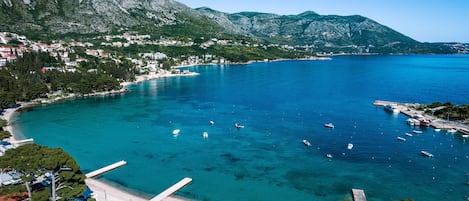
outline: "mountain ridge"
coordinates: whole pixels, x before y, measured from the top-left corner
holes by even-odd
[[[371,19],[358,15],[345,16],[331,15],[321,15],[312,11],[306,11],[297,15],[283,15],[255,12],[225,13],[205,7],[193,9],[183,4],[173,0],[56,0],[52,1],[44,0],[0,0],[0,27],[1,31],[10,31],[27,33],[62,34],[76,33],[81,34],[91,34],[130,30],[134,29],[139,31],[164,34],[170,37],[174,36],[190,39],[232,36],[242,38],[250,38],[266,44],[280,44],[298,46],[304,46],[313,51],[353,52],[404,53],[419,51],[427,52],[430,45],[419,42]]]

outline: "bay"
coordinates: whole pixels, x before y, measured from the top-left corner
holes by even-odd
[[[87,172],[120,160],[126,160],[128,165],[105,174],[101,179],[151,197],[186,176],[193,178],[193,183],[182,190],[178,195],[198,200],[350,200],[350,188],[365,189],[368,200],[398,200],[408,198],[419,200],[461,200],[468,196],[469,144],[462,137],[423,128],[424,133],[407,138],[406,142],[396,140],[396,136],[402,136],[413,129],[405,124],[406,117],[401,114],[393,115],[372,104],[376,99],[403,102],[430,103],[436,101],[464,104],[469,103],[469,55],[397,55],[392,56],[341,56],[329,61],[285,61],[244,65],[208,66],[191,67],[191,71],[199,72],[200,76],[167,78],[149,81],[128,87],[131,92],[119,95],[78,99],[32,108],[16,116],[12,122],[16,133],[23,138],[34,138],[36,143],[53,147],[61,147],[77,159],[83,171]],[[419,155],[422,149],[434,154],[435,158],[426,158]],[[335,129],[327,129],[323,125],[329,122],[335,123]],[[307,147],[301,143],[303,139],[309,140],[313,146]],[[235,129],[234,123],[245,125],[244,129]],[[180,135],[175,136],[171,133],[175,129],[181,129]],[[347,149],[348,142],[355,144],[352,150]],[[208,133],[207,140],[202,137],[203,131]],[[332,154],[334,158],[328,159],[325,154]]]

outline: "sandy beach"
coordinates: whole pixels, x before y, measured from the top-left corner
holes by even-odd
[[[85,181],[86,183],[94,193],[94,198],[98,201],[149,201],[150,199],[137,195],[130,193],[113,186],[95,179],[86,179]],[[164,199],[162,200],[165,201],[188,201],[188,199],[181,198],[179,197],[171,196]]]
[[[115,187],[95,179],[86,179],[85,182],[94,193],[94,198],[98,201],[130,201],[128,200],[137,201],[146,201],[150,200],[148,199],[131,194]]]

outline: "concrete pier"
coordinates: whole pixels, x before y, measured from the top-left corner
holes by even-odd
[[[153,198],[149,201],[160,201],[164,200],[177,191],[190,183],[192,180],[193,179],[187,177],[183,179],[169,188],[164,191]]]
[[[30,139],[20,140],[12,141],[11,143],[16,146],[18,146],[29,143],[33,143],[34,141],[31,137]]]
[[[122,160],[122,161],[117,162],[108,166],[102,168],[86,174],[87,179],[88,178],[92,178],[97,176],[101,174],[103,174],[109,171],[120,167],[127,164],[127,162]]]
[[[364,190],[360,189],[352,189],[352,191],[353,201],[366,201],[366,198]]]
[[[412,108],[411,106],[416,106],[419,104],[405,103],[401,103],[388,101],[376,100],[374,103],[375,106],[383,106],[393,104],[397,105],[398,108],[400,112],[401,113],[407,116],[412,117],[417,115],[421,115],[427,119],[431,120],[431,122],[430,126],[441,129],[455,129],[461,133],[465,134],[469,134],[469,125],[466,125],[458,122],[445,120],[444,119],[440,119],[430,115],[425,114],[423,111],[420,111]]]

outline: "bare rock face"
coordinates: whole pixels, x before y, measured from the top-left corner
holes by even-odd
[[[298,15],[279,15],[263,13],[250,12],[246,12],[230,14],[220,12],[205,8],[199,8],[198,11],[212,19],[220,25],[225,27],[230,28],[238,33],[244,34],[248,33],[260,39],[272,42],[277,42],[302,45],[323,45],[340,47],[345,46],[381,46],[397,42],[415,43],[416,41],[372,20],[361,16],[350,16],[320,15],[310,11],[302,13]]]
[[[66,33],[73,32],[82,33],[105,32],[117,27],[130,27],[150,24],[160,26],[181,23],[185,20],[183,16],[200,17],[198,13],[192,9],[182,4],[172,0],[57,0],[53,1],[47,0],[3,0],[0,3],[0,17],[5,20],[0,21],[0,29],[12,30],[27,30],[32,28],[39,30],[47,30],[56,33]]]
[[[0,30],[18,32],[36,32],[61,34],[68,33],[92,33],[107,32],[123,28],[142,27],[148,26],[159,27],[171,25],[179,25],[177,31],[192,37],[190,34],[202,37],[206,32],[236,35],[244,37],[250,37],[268,43],[274,43],[294,45],[306,45],[316,48],[332,47],[342,49],[346,48],[365,49],[372,47],[389,48],[384,51],[396,51],[390,46],[400,45],[398,51],[409,49],[418,42],[368,18],[356,15],[352,16],[320,15],[310,11],[295,15],[281,15],[252,12],[246,12],[230,14],[217,11],[207,8],[192,9],[174,0],[0,0]]]

